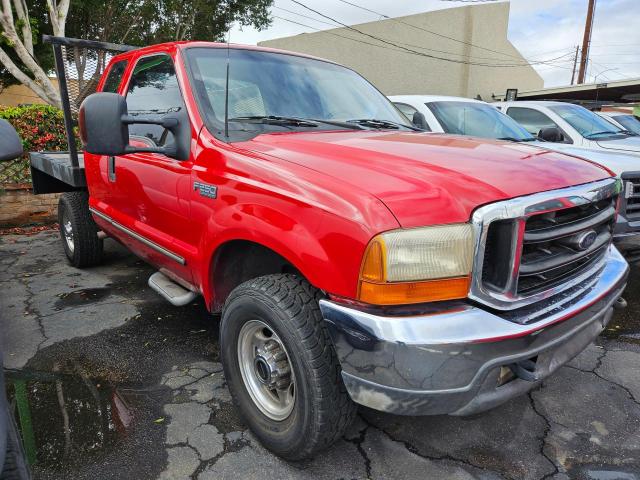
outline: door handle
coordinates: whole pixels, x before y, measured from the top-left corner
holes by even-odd
[[[116,181],[115,162],[115,158],[114,156],[110,156],[109,158],[108,156],[108,178],[110,182],[114,182]]]

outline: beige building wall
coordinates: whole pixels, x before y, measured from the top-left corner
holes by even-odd
[[[0,106],[17,106],[25,104],[45,104],[46,102],[36,95],[32,90],[25,86],[21,85],[12,85],[1,90],[0,91]],[[51,80],[55,88],[57,89],[57,79],[52,78]]]
[[[334,29],[260,42],[259,45],[298,52],[325,58],[355,69],[387,95],[408,94],[434,94],[473,97],[479,95],[485,100],[491,100],[493,94],[503,94],[508,87],[526,90],[543,88],[543,80],[535,70],[531,67],[507,38],[510,3],[497,3],[465,6],[355,25],[358,30],[424,54],[478,63],[499,63],[519,66],[496,68],[444,61],[410,53],[345,28]],[[463,42],[458,42],[406,25],[410,24]],[[478,45],[501,54],[478,48],[469,44]]]

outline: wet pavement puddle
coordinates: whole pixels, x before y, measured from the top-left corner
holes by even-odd
[[[112,294],[112,290],[109,285],[102,287],[81,289],[59,295],[54,307],[57,310],[61,310],[68,307],[78,306],[98,302]]]
[[[5,370],[9,403],[22,435],[25,451],[29,464],[55,471],[66,470],[71,466],[99,460],[101,456],[116,448],[121,441],[125,440],[136,421],[136,410],[142,408],[154,391],[146,391],[135,386],[113,385],[83,376],[23,370],[19,371]]]

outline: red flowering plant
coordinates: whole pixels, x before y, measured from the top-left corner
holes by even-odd
[[[28,151],[68,151],[68,146],[64,124],[64,118],[61,109],[48,105],[27,105],[16,107],[0,107],[0,117],[10,122],[14,127],[22,140],[25,153],[22,157],[13,161],[0,163],[0,185],[31,184]]]

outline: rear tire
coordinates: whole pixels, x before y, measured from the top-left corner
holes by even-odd
[[[225,303],[220,328],[221,353],[227,383],[237,405],[251,429],[265,447],[285,459],[296,461],[310,458],[339,439],[356,414],[356,406],[349,397],[342,380],[340,366],[319,309],[320,292],[298,276],[287,274],[277,274],[260,277],[244,283],[233,290]],[[272,382],[293,398],[293,404],[287,404],[285,396],[273,395],[274,402],[270,402],[268,385]],[[264,337],[267,347],[246,348],[248,339]],[[260,401],[262,387],[266,388],[267,396],[266,403]],[[254,352],[254,361],[247,361],[246,352]],[[277,398],[285,398],[279,408]]]
[[[98,228],[89,211],[88,192],[84,191],[66,192],[60,197],[58,205],[58,220],[62,243],[66,255],[70,263],[77,268],[82,268],[95,266],[101,263],[103,251],[103,242],[98,236]]]

